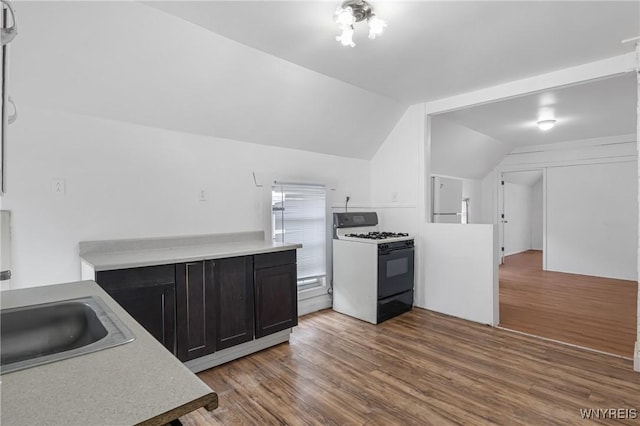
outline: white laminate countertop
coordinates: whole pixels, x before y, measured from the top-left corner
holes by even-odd
[[[9,426],[30,425],[107,425],[164,424],[168,422],[166,414],[182,415],[204,405],[217,406],[217,395],[157,341],[93,281],[81,281],[71,283],[4,291],[0,294],[2,309],[95,295],[99,296],[136,336],[134,341],[118,346],[68,359],[0,375],[2,398],[2,404],[0,413],[2,424]]]
[[[96,272],[100,271],[167,264],[197,261],[211,259],[259,254],[297,249],[303,246],[299,244],[275,243],[271,241],[259,240],[246,241],[215,242],[204,244],[157,248],[148,248],[133,250],[111,251],[97,251],[81,254],[81,259]]]

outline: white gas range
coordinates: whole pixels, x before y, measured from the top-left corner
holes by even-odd
[[[378,227],[378,220],[376,212],[356,212],[352,213],[334,213],[333,268],[333,310],[376,324],[410,310],[413,305],[414,267],[414,238],[405,233],[379,232]]]

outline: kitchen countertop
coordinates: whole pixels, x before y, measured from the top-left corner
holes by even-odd
[[[95,295],[99,296],[137,337],[133,342],[72,358],[0,375],[2,397],[1,418],[3,425],[163,425],[187,413],[202,407],[212,410],[218,406],[217,394],[205,384],[157,341],[93,281],[81,281],[70,283],[5,291],[1,292],[1,308],[8,308]]]
[[[261,231],[252,233],[222,234],[203,236],[131,240],[117,240],[97,242],[80,242],[80,254],[82,261],[96,272],[100,271],[177,263],[190,262],[211,259],[249,255],[291,250],[301,248],[302,244],[275,243],[264,239],[264,235]]]

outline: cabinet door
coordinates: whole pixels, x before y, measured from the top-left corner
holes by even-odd
[[[255,270],[256,338],[262,337],[297,325],[297,283],[296,264],[288,264],[279,266]]]
[[[175,354],[175,270],[173,265],[156,266],[97,272],[96,277],[97,283],[140,324],[152,335],[170,351]]]
[[[110,295],[138,322],[152,335],[170,351],[175,354],[175,299],[174,284],[168,285],[161,285],[128,290],[114,290]]]
[[[180,360],[185,361],[200,357],[215,352],[216,330],[215,326],[216,318],[216,311],[213,281],[213,261],[200,261],[176,265],[176,296],[177,302],[176,306],[177,320],[177,355]]]
[[[253,278],[253,256],[230,258],[215,260],[214,274],[217,321],[217,334],[216,349],[219,350],[252,340],[254,335],[254,301]]]

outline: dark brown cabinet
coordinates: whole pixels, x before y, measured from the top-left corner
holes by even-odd
[[[214,352],[216,348],[216,314],[217,306],[214,288],[214,261],[200,261],[178,264],[176,266],[176,303],[177,333],[177,355],[180,360],[185,361],[197,358]]]
[[[254,256],[255,268],[255,300],[256,323],[255,336],[259,338],[297,325],[297,282],[296,251],[288,251],[264,254]]]
[[[159,341],[182,361],[193,360],[297,325],[297,297],[296,250],[166,265],[97,272],[95,281]]]
[[[214,294],[217,302],[216,317],[217,328],[216,349],[220,350],[252,340],[254,336],[254,304],[253,271],[253,256],[238,257],[215,260],[214,283]]]
[[[175,354],[175,309],[176,305],[175,292],[175,270],[174,265],[155,266],[97,272],[96,280],[99,285],[139,323],[171,352]]]

